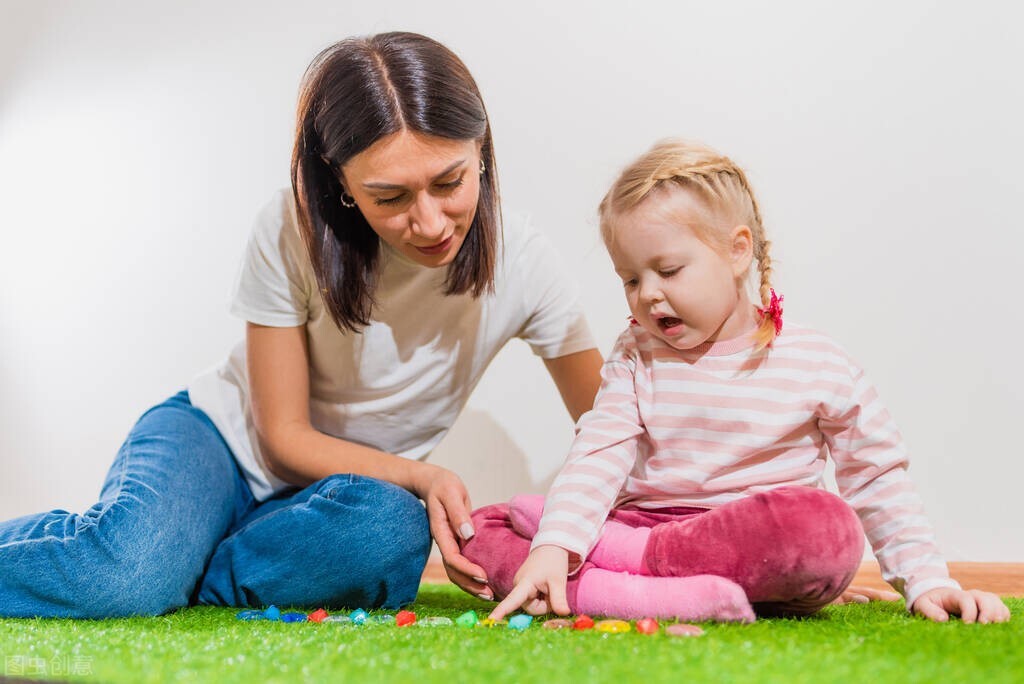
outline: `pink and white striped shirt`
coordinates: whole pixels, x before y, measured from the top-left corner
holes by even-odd
[[[581,417],[569,456],[552,486],[533,546],[556,545],[585,558],[596,542],[610,509],[627,504],[646,509],[683,506],[712,508],[760,492],[791,485],[821,487],[827,454],[833,456],[840,495],[857,511],[881,568],[883,578],[904,594],[908,607],[924,592],[939,586],[956,587],[938,550],[920,500],[907,475],[908,458],[900,434],[866,376],[839,345],[822,333],[789,325],[770,348],[755,353],[750,337],[705,344],[692,350],[677,351],[635,324],[623,332],[602,371],[603,382],[593,409]]]

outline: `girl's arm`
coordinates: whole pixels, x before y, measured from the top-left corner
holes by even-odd
[[[299,486],[305,486],[337,473],[352,473],[387,481],[407,489],[426,503],[432,534],[441,552],[451,579],[465,591],[488,598],[493,595],[489,586],[472,578],[487,579],[484,570],[460,554],[455,535],[468,539],[473,533],[470,515],[471,506],[465,486],[457,475],[441,467],[404,458],[324,434],[312,426],[309,413],[309,362],[305,327],[270,327],[248,323],[246,335],[248,371],[253,418],[262,454],[268,468],[281,479]]]
[[[544,360],[547,369],[558,389],[566,407],[575,423],[586,412],[592,408],[601,382],[600,372],[603,362],[600,352],[595,348],[563,356]]]

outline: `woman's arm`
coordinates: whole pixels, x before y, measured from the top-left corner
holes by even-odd
[[[545,360],[545,364],[561,395],[564,403],[575,423],[581,416],[592,408],[601,382],[600,372],[603,364],[603,360],[599,351],[595,348],[559,357]]]
[[[309,418],[309,376],[305,326],[278,328],[248,323],[246,335],[248,371],[253,417],[263,457],[269,469],[281,479],[299,486],[305,486],[337,473],[352,473],[389,481],[419,495],[426,464],[329,436],[314,429]]]
[[[488,598],[493,595],[487,585],[473,578],[487,579],[484,570],[461,555],[455,537],[456,533],[466,540],[473,535],[468,494],[462,481],[452,472],[438,466],[404,458],[324,434],[312,426],[309,414],[309,365],[305,326],[278,328],[248,323],[246,335],[248,372],[253,418],[263,457],[268,468],[281,479],[299,486],[305,486],[337,473],[353,473],[391,482],[410,491],[426,503],[432,534],[441,552],[452,580],[466,591]]]

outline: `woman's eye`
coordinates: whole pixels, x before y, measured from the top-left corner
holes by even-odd
[[[463,179],[460,175],[460,177],[454,180],[446,183],[441,183],[437,185],[438,188],[445,191],[451,191],[459,187],[463,184]]]
[[[377,205],[393,205],[398,203],[402,199],[403,195],[399,195],[392,197],[381,197],[375,198],[374,203]]]

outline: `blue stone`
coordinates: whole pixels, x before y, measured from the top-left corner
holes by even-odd
[[[509,629],[520,630],[524,630],[528,628],[532,622],[533,618],[529,615],[520,614],[510,618],[508,625]]]
[[[306,622],[307,618],[306,614],[297,612],[290,612],[282,614],[280,618],[282,622],[291,623]]]
[[[236,615],[236,619],[247,621],[268,619],[263,611],[255,610],[246,610],[240,612]]]
[[[279,609],[275,606],[271,605],[263,612],[267,620],[281,620],[281,613]]]
[[[353,623],[360,625],[364,624],[368,618],[368,614],[365,610],[361,609],[358,609],[349,614],[349,616]]]

